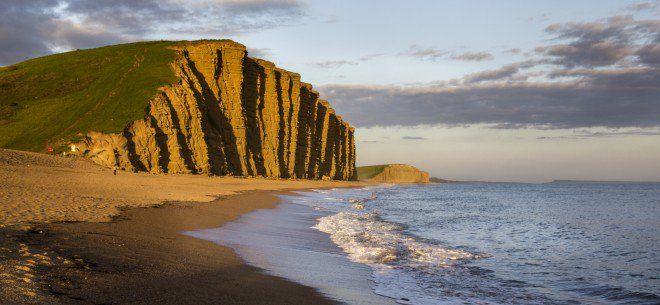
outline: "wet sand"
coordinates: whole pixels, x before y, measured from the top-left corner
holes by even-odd
[[[231,249],[185,235],[179,232],[219,227],[254,209],[273,208],[278,202],[275,192],[297,189],[358,186],[357,183],[227,178],[174,175],[157,176],[146,174],[120,173],[116,176],[109,170],[92,165],[85,160],[67,159],[37,154],[0,150],[0,284],[0,304],[58,303],[63,304],[123,304],[127,303],[190,304],[331,304],[335,303],[313,289],[265,273],[244,263]]]

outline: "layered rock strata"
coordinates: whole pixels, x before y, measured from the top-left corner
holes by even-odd
[[[73,150],[92,159],[97,163],[130,171],[145,171],[155,173],[182,173],[289,178],[356,180],[354,129],[337,115],[327,102],[319,99],[319,94],[308,84],[300,81],[300,75],[278,68],[272,62],[248,57],[245,46],[231,41],[206,41],[184,44],[177,47],[178,57],[172,64],[173,70],[180,79],[179,83],[161,87],[157,95],[151,100],[145,118],[128,124],[122,133],[108,134],[93,132],[86,134],[81,142],[72,144]]]
[[[390,164],[383,168],[382,172],[381,172],[368,180],[373,182],[388,183],[429,183],[429,175],[427,172],[419,170],[418,168],[409,165],[403,164]]]

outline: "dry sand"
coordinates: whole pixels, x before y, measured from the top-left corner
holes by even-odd
[[[12,225],[29,222],[96,221],[109,221],[111,217],[118,214],[120,207],[140,207],[157,205],[169,201],[182,201],[209,202],[221,196],[231,195],[250,190],[275,190],[332,187],[342,187],[360,185],[356,182],[264,179],[255,178],[212,177],[196,175],[158,175],[118,171],[116,177],[109,169],[95,165],[86,159],[67,158],[35,153],[0,149],[0,226]]]
[[[187,304],[328,304],[333,303],[313,289],[265,274],[247,265],[230,249],[180,234],[181,231],[217,227],[255,209],[274,207],[277,202],[274,192],[297,189],[359,186],[356,182],[297,181],[209,177],[186,175],[155,175],[120,172],[115,177],[110,170],[93,165],[89,161],[0,149],[0,304],[117,304],[132,303]],[[156,205],[161,208],[143,208]]]

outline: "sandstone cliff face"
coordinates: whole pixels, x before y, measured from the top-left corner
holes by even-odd
[[[110,167],[117,166],[128,171],[144,171],[156,173],[184,173],[291,178],[356,180],[354,129],[337,115],[327,102],[319,99],[319,95],[310,85],[300,81],[300,75],[277,68],[272,62],[248,57],[245,46],[231,41],[192,42],[178,47],[179,57],[172,65],[175,72],[180,79],[179,83],[163,87],[150,102],[145,118],[129,124],[122,133],[106,134],[91,132],[80,142],[75,144],[80,154],[89,157],[97,163]]]
[[[409,165],[401,164],[390,164],[385,167],[382,172],[381,172],[368,180],[375,182],[388,183],[429,183],[429,174],[414,167]]]

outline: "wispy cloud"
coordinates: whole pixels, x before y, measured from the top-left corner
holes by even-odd
[[[329,60],[331,61],[316,62],[312,64],[315,66],[321,68],[337,68],[342,66],[351,65],[357,65],[357,62],[349,60]]]
[[[403,136],[402,139],[405,140],[427,140],[427,138],[418,136]]]
[[[432,47],[422,47],[418,45],[411,45],[408,50],[399,53],[398,55],[412,57],[420,60],[435,61],[442,59],[447,59],[465,61],[482,61],[491,60],[494,58],[492,54],[488,52],[472,52],[454,53]]]
[[[499,80],[513,77],[516,73],[517,74],[521,69],[533,67],[536,63],[533,61],[524,61],[526,62],[513,63],[494,70],[487,70],[469,74],[463,78],[464,83],[477,83],[485,81]]]
[[[494,58],[492,54],[488,52],[467,52],[459,54],[451,55],[450,58],[455,60],[468,61],[484,61],[491,60]]]
[[[369,61],[382,56],[387,55],[384,53],[371,53],[373,54],[368,54],[364,55],[357,59],[360,61]]]
[[[639,128],[637,129],[614,129],[602,131],[582,130],[577,130],[573,132],[574,133],[569,135],[551,136],[543,136],[535,138],[541,140],[553,140],[570,139],[568,140],[577,139],[604,138],[618,137],[625,136],[660,136],[660,129],[654,128],[649,128],[643,129]]]
[[[506,50],[505,49],[504,53],[511,54],[519,54],[523,51],[519,48],[511,48]]]
[[[248,52],[249,56],[263,59],[272,56],[272,52],[270,48],[248,48]]]
[[[398,54],[412,57],[423,60],[435,61],[446,56],[448,52],[431,47],[425,48],[418,45],[411,45],[408,50],[400,53]]]
[[[660,7],[660,2],[656,1],[648,1],[644,2],[634,3],[627,6],[627,9],[631,11],[637,11],[635,12],[650,10],[654,10]]]

